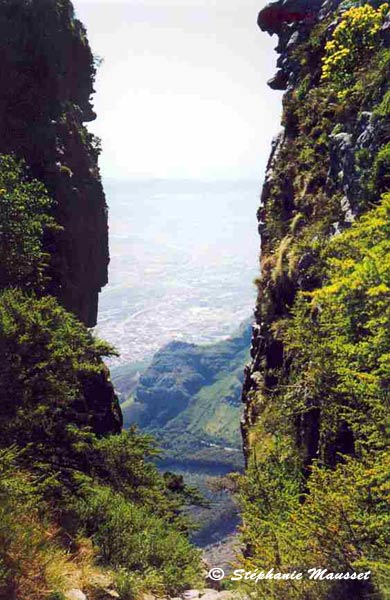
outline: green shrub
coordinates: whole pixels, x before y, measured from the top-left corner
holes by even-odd
[[[122,567],[122,585],[130,585],[128,579],[133,580],[135,573],[140,578],[146,575],[145,582],[155,581],[155,589],[150,591],[174,594],[196,583],[199,569],[199,551],[192,547],[187,537],[177,529],[174,523],[158,515],[159,507],[155,506],[156,510],[131,502],[121,494],[107,487],[95,487],[79,505],[79,515],[85,525],[86,534],[91,535],[98,548],[101,560],[116,569]]]
[[[375,158],[372,171],[372,180],[371,187],[373,191],[377,194],[381,194],[390,190],[390,142],[380,150]]]
[[[303,101],[309,90],[310,89],[311,79],[310,75],[305,76],[297,88],[296,93],[297,98],[299,101]]]
[[[0,347],[2,358],[0,365],[0,415],[1,445],[16,443],[22,447],[32,443],[37,457],[40,452],[43,457],[56,454],[65,463],[72,437],[69,425],[88,424],[88,407],[81,408],[86,401],[80,377],[100,373],[104,367],[100,357],[111,352],[110,347],[94,339],[91,333],[72,315],[64,310],[53,297],[36,298],[26,295],[21,290],[5,290],[0,296]]]
[[[29,178],[24,163],[10,156],[0,155],[0,289],[9,286],[17,286],[36,291],[40,290],[44,287],[49,257],[43,250],[43,238],[46,231],[55,227],[55,223],[50,213],[53,204],[41,182]]]
[[[60,580],[65,580],[66,555],[57,544],[54,533],[55,529],[54,524],[42,518],[43,501],[38,491],[38,482],[27,471],[18,469],[20,454],[14,447],[6,450],[0,450],[0,598],[10,600],[48,600],[55,597],[60,598],[62,594],[52,595],[51,591],[59,582],[58,576],[53,579],[52,574],[61,572]],[[48,569],[49,564],[51,573]]]
[[[20,471],[39,481],[37,498],[49,522],[58,524],[65,539],[71,539],[74,545],[81,532],[90,535],[99,553],[101,565],[122,569],[122,585],[132,588],[135,574],[142,589],[153,583],[157,591],[174,592],[193,583],[199,570],[199,553],[191,545],[187,536],[189,525],[182,513],[182,505],[193,498],[180,477],[162,476],[151,461],[157,452],[150,436],[140,435],[134,430],[100,438],[93,433],[90,423],[94,415],[94,407],[90,405],[82,382],[101,373],[104,367],[100,356],[111,353],[110,347],[94,338],[89,330],[68,313],[51,297],[36,298],[18,289],[7,289],[0,294],[0,348],[2,359],[0,363],[0,446],[25,448],[13,466],[14,483],[18,486]],[[33,497],[22,502],[7,504],[5,514],[1,512],[1,476],[0,472],[0,546],[8,550],[5,558],[0,554],[0,574],[4,590],[18,580],[19,559],[9,561],[9,549],[15,539],[27,561],[41,570],[41,560],[49,560],[57,566],[49,577],[59,583],[49,592],[62,591],[61,575],[70,569],[59,548],[50,546],[48,556],[42,541],[46,534]],[[34,595],[21,593],[17,600],[36,600]],[[25,535],[23,544],[18,541],[18,521]],[[49,580],[47,570],[42,567],[42,582]],[[22,583],[28,579],[28,573],[23,569]],[[47,599],[44,593],[40,592],[39,600]],[[107,411],[113,411],[115,406],[107,405]]]
[[[338,572],[354,570],[372,572],[372,582],[355,590],[335,587],[328,582],[304,582],[297,588],[283,584],[283,589],[276,583],[261,583],[261,592],[266,598],[288,600],[303,596],[309,600],[326,600],[330,598],[385,598],[389,592],[389,554],[390,524],[388,509],[388,492],[390,488],[390,461],[389,456],[390,422],[386,400],[390,383],[390,194],[385,194],[378,205],[360,218],[350,228],[327,242],[322,250],[327,269],[323,288],[300,294],[279,332],[284,342],[284,358],[288,365],[288,373],[278,372],[278,384],[273,388],[270,402],[259,393],[256,406],[259,414],[249,440],[252,451],[249,468],[241,489],[246,543],[250,545],[252,556],[244,561],[245,567],[273,564],[280,570],[291,570],[291,565],[300,565],[304,568],[317,565]],[[315,447],[315,454],[310,454],[310,444]]]
[[[243,560],[243,568],[254,571],[260,565],[273,565],[277,571],[288,572],[294,567],[303,572],[314,567],[336,572],[372,572],[372,580],[360,586],[348,588],[348,582],[341,586],[331,581],[311,581],[306,577],[296,582],[259,581],[256,586],[261,598],[293,600],[300,598],[311,600],[379,598],[386,598],[389,591],[390,557],[388,542],[390,534],[390,519],[386,500],[390,482],[390,459],[388,451],[359,460],[349,458],[333,470],[315,463],[311,468],[311,473],[304,496],[299,496],[294,470],[282,469],[275,460],[272,471],[268,460],[265,464],[250,467],[249,476],[250,482],[242,484],[244,494],[252,494],[252,501],[244,500],[245,518],[244,525],[252,551],[252,556]]]
[[[109,352],[107,348],[94,340],[90,332],[51,298],[34,299],[17,290],[7,290],[0,295],[0,342],[3,359],[0,365],[1,443],[7,445],[14,443],[26,449],[13,466],[14,483],[19,482],[18,467],[39,474],[39,496],[50,502],[45,507],[46,514],[51,514],[49,506],[53,505],[53,516],[72,539],[76,539],[82,531],[91,536],[100,553],[101,564],[124,569],[131,579],[136,573],[144,590],[146,582],[157,581],[164,592],[176,590],[193,582],[199,569],[199,555],[187,539],[188,524],[180,511],[187,492],[181,481],[163,477],[151,461],[156,452],[151,436],[139,435],[134,430],[98,439],[88,428],[88,412],[82,413],[79,408],[83,393],[79,378],[80,373],[93,374],[102,368],[100,354]],[[0,496],[0,546],[6,548],[11,546],[16,533],[11,521],[16,515],[23,527],[27,546],[21,546],[24,556],[32,563],[40,558],[41,536],[45,533],[37,518],[36,500],[29,491],[31,500],[8,507],[6,514],[2,514]],[[4,562],[0,552],[0,571],[5,585],[16,578],[17,562]],[[28,514],[17,515],[26,507]],[[30,534],[29,516],[33,517]]]
[[[374,116],[378,117],[387,118],[390,116],[390,90],[385,93],[385,94],[380,104],[375,108],[373,112]]]
[[[361,6],[353,7],[343,13],[341,20],[333,32],[332,39],[326,43],[326,53],[323,59],[322,80],[334,83],[341,92],[345,94],[345,86],[350,86],[354,81],[354,75],[356,70],[362,67],[362,65],[378,46],[380,42],[380,30],[389,7],[387,3],[383,4],[376,10],[368,3]]]

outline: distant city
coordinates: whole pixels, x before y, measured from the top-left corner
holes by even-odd
[[[211,183],[180,181],[109,182],[104,183],[110,212],[110,282],[101,295],[97,334],[116,346],[122,355],[114,363],[133,363],[150,359],[157,350],[173,339],[196,343],[208,343],[226,338],[236,330],[239,324],[252,315],[256,291],[252,281],[258,274],[259,239],[257,232],[256,212],[258,205],[259,182],[215,182]]]

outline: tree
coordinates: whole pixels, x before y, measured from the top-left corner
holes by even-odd
[[[45,233],[50,229],[58,227],[50,213],[53,202],[48,195],[44,185],[36,180],[30,179],[24,163],[8,155],[0,155],[0,289],[13,286],[25,289],[38,291],[44,288],[46,277],[46,270],[50,257],[43,249],[43,241]]]

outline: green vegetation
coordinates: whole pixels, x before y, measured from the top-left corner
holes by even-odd
[[[152,438],[133,431],[120,433],[120,410],[112,387],[107,379],[102,357],[114,353],[108,344],[94,338],[89,330],[61,306],[54,297],[45,295],[45,272],[49,257],[42,250],[45,231],[56,226],[50,214],[52,204],[43,186],[28,177],[25,167],[10,156],[0,156],[0,271],[3,277],[0,288],[0,507],[0,596],[9,600],[53,600],[74,586],[82,586],[92,599],[98,598],[99,584],[108,587],[118,584],[124,600],[132,599],[144,589],[173,594],[196,581],[200,557],[188,540],[190,524],[183,514],[183,505],[200,501],[193,492],[185,487],[181,476],[161,475],[153,463],[158,454]]]
[[[88,426],[89,413],[88,400],[82,382],[88,375],[101,372],[103,367],[100,357],[111,353],[109,346],[95,340],[87,329],[68,313],[51,297],[36,298],[17,289],[7,289],[0,294],[0,343],[3,357],[0,368],[0,401],[2,408],[0,418],[0,427],[2,434],[2,443],[9,445],[17,443],[21,448],[33,442],[35,456],[39,449],[43,456],[54,453],[66,464],[66,450],[70,449],[74,433],[70,426]]]
[[[163,451],[156,463],[160,470],[167,468],[181,474],[188,485],[196,486],[209,502],[208,506],[189,507],[187,513],[198,526],[190,537],[199,545],[203,546],[220,541],[222,537],[235,531],[239,521],[236,504],[228,492],[211,490],[209,483],[232,471],[241,471],[243,467],[242,443],[239,426],[242,411],[241,394],[244,365],[249,360],[250,327],[245,323],[232,338],[213,344],[200,346],[183,343],[170,343],[157,353],[148,367],[144,368],[138,384],[138,375],[144,365],[126,365],[115,368],[112,372],[113,382],[124,400],[121,404],[126,428],[135,422],[140,424],[143,430],[152,433],[156,438]]]
[[[135,367],[119,367],[112,372],[115,385],[126,399],[121,405],[124,415],[125,427],[136,423],[144,430],[155,434],[164,451],[164,459],[183,463],[183,467],[190,463],[193,468],[198,461],[200,466],[218,469],[218,464],[223,465],[223,472],[228,465],[233,469],[239,469],[242,464],[239,423],[242,406],[241,393],[244,366],[249,357],[250,327],[245,323],[233,337],[215,344],[199,346],[173,341],[158,352],[149,366],[141,375],[138,384],[133,385]],[[224,446],[232,447],[232,451],[225,451]]]
[[[67,480],[41,475],[53,467],[50,457],[37,463],[31,447],[28,461],[24,461],[24,453],[13,449],[0,453],[0,589],[2,597],[33,600],[51,599],[53,593],[65,592],[76,584],[89,592],[91,598],[98,597],[99,585],[93,583],[103,576],[106,586],[117,584],[127,591],[120,596],[125,600],[135,597],[144,589],[164,593],[174,593],[197,580],[199,554],[190,544],[185,533],[188,527],[186,519],[180,515],[185,490],[181,478],[177,477],[175,483],[159,474],[148,458],[155,454],[150,438],[132,432],[99,440],[91,434],[78,434],[76,450],[79,456],[79,468],[73,467],[72,477]],[[57,466],[57,473],[61,475],[67,469]]]
[[[373,164],[372,173],[371,189],[375,190],[379,193],[384,193],[390,189],[390,143],[380,149],[380,150],[376,156]]]
[[[48,229],[55,229],[55,222],[48,212],[53,204],[44,187],[40,182],[28,178],[25,165],[11,156],[0,155],[0,209],[1,219],[0,256],[1,269],[0,276],[0,288],[11,286],[18,286],[27,289],[41,290],[45,281],[45,272],[50,257],[43,249],[43,238]]]
[[[389,7],[357,3],[317,24],[306,40],[293,51],[300,66],[297,86],[287,92],[284,102],[285,141],[278,152],[264,206],[266,224],[262,242],[262,275],[258,282],[259,290],[258,311],[262,345],[257,361],[258,388],[250,392],[247,440],[249,450],[247,474],[240,480],[239,490],[243,511],[243,537],[248,550],[242,564],[249,570],[266,564],[287,572],[299,565],[300,570],[319,565],[332,571],[372,571],[372,580],[363,584],[336,582],[258,582],[259,597],[274,600],[384,599],[389,596],[389,537],[388,494],[390,482],[388,405],[390,384],[389,358],[390,354],[390,205],[388,105],[389,97],[390,53],[381,28]]]
[[[390,6],[385,2],[376,11],[369,3],[360,6],[353,7],[343,13],[341,20],[335,29],[332,38],[325,46],[326,53],[323,59],[322,79],[336,84],[339,90],[349,86],[354,81],[356,69],[362,69],[370,56],[377,49],[380,42],[380,30]]]
[[[337,448],[334,432],[347,428],[353,436],[355,452],[383,450],[389,445],[387,405],[382,401],[390,380],[388,360],[390,345],[388,334],[389,321],[390,265],[389,255],[390,245],[390,194],[385,194],[377,208],[368,212],[348,230],[333,239],[329,244],[326,253],[328,264],[328,280],[323,287],[298,299],[286,335],[286,348],[293,358],[293,365],[289,382],[294,392],[289,392],[288,396],[295,406],[303,393],[321,412],[319,456],[325,462],[335,463],[337,457],[332,454]]]
[[[0,510],[9,515],[2,522],[4,540],[2,547],[4,568],[0,576],[0,585],[7,589],[15,589],[18,598],[42,598],[47,596],[33,594],[34,588],[27,585],[28,571],[14,567],[15,545],[31,518],[31,535],[24,537],[22,567],[30,568],[28,557],[37,554],[45,562],[50,556],[65,553],[59,539],[65,534],[77,548],[77,540],[81,535],[93,541],[96,563],[121,569],[121,586],[126,572],[133,583],[137,579],[138,588],[156,586],[157,590],[175,592],[196,577],[198,558],[196,551],[191,548],[185,534],[189,527],[180,515],[180,496],[185,501],[184,486],[171,490],[169,481],[164,479],[150,461],[155,454],[150,438],[131,432],[99,438],[91,431],[94,421],[93,409],[83,391],[83,382],[88,375],[97,373],[103,366],[99,358],[101,353],[107,354],[107,347],[99,342],[95,342],[89,332],[51,298],[34,299],[17,290],[5,290],[0,297],[0,339],[3,359],[0,371],[1,403],[2,409],[0,425],[2,447],[25,448],[21,454],[18,450],[12,474],[19,482],[40,481],[36,489],[27,486],[20,503],[14,508],[12,497],[0,496]],[[45,553],[41,553],[41,538],[52,529],[57,529],[53,544],[47,543]],[[13,524],[11,516],[16,509],[22,514],[10,530],[7,524]],[[50,587],[51,581],[49,575],[45,584]]]
[[[254,557],[246,564],[276,564],[281,567],[293,564],[319,565],[332,571],[371,570],[375,575],[375,583],[385,598],[388,592],[390,520],[388,510],[388,491],[390,483],[389,442],[390,424],[385,392],[389,387],[390,317],[390,195],[385,195],[379,206],[362,217],[353,227],[331,241],[327,248],[329,275],[327,285],[313,292],[300,295],[284,335],[286,352],[290,365],[289,377],[281,378],[277,407],[264,412],[252,439],[253,457],[244,490],[245,531],[254,549]],[[312,464],[307,483],[300,473],[301,456],[295,442],[295,423],[311,412],[320,414],[318,436],[318,460]],[[329,591],[329,584],[306,582],[308,598],[324,598]],[[271,586],[266,590],[270,598],[279,598],[280,591]],[[282,597],[296,598],[292,588]],[[349,449],[353,457],[344,456]]]

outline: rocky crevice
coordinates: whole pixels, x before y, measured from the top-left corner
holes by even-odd
[[[275,278],[275,265],[282,240],[288,241],[293,220],[302,217],[305,226],[321,220],[322,205],[332,206],[332,214],[327,216],[326,229],[328,238],[346,228],[366,209],[367,191],[364,173],[368,168],[361,157],[370,162],[390,136],[386,121],[375,118],[371,107],[356,114],[352,109],[345,117],[342,127],[333,128],[331,107],[321,116],[312,131],[306,131],[303,117],[299,113],[300,98],[320,87],[322,58],[326,41],[330,39],[338,20],[334,13],[343,3],[339,0],[279,0],[268,4],[258,15],[258,25],[262,31],[279,36],[276,50],[279,55],[276,75],[268,82],[271,88],[284,91],[282,129],[274,139],[266,171],[257,218],[261,244],[261,273],[251,345],[251,360],[245,370],[242,400],[245,406],[242,428],[244,451],[247,462],[251,451],[250,431],[257,422],[266,402],[271,401],[282,370],[288,378],[288,363],[284,355],[283,344],[274,331],[275,323],[288,317],[298,292],[311,290],[322,285],[318,257],[311,249],[301,253],[295,263],[293,276]],[[308,465],[318,452],[318,414],[313,413],[310,418],[303,418],[296,426],[297,443],[305,457],[303,462]],[[296,148],[310,143],[314,147],[321,133],[327,136],[327,147],[321,150],[321,161],[304,183],[299,183],[304,177],[307,165],[298,156]],[[388,47],[389,17],[380,31],[383,44]],[[310,213],[304,200],[316,197],[318,206]],[[345,448],[350,450],[351,444],[348,436],[340,432],[340,439],[346,439]],[[367,106],[374,105],[374,101],[368,100]],[[316,138],[309,138],[315,132]],[[324,121],[329,129],[325,130]]]

